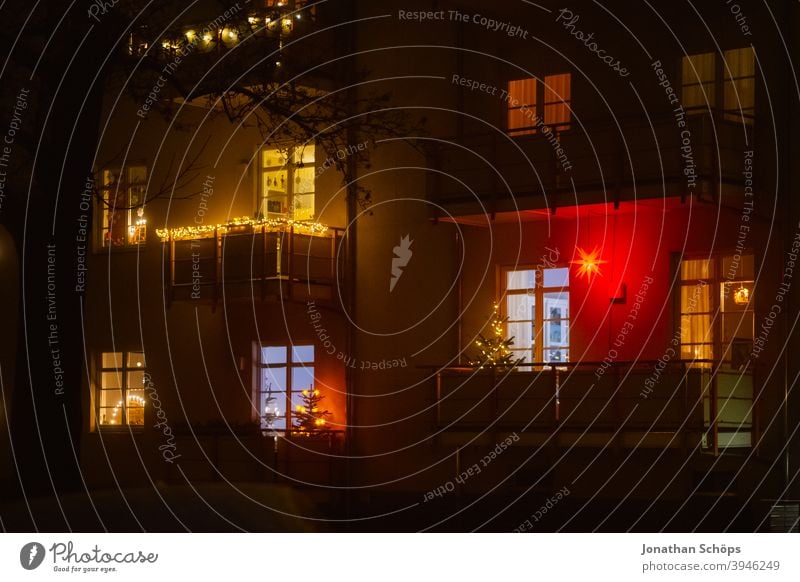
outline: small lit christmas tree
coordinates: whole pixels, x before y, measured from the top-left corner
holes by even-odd
[[[479,333],[479,338],[474,342],[479,351],[479,355],[475,358],[469,360],[469,364],[479,369],[488,368],[499,368],[506,369],[515,367],[522,362],[524,358],[514,358],[513,353],[510,349],[514,342],[514,337],[504,338],[504,327],[508,318],[501,318],[499,314],[499,305],[494,303],[492,316],[489,325],[491,332],[489,338]]]
[[[319,432],[326,430],[327,419],[332,414],[327,410],[322,410],[319,405],[325,396],[320,396],[319,390],[313,389],[307,389],[302,391],[302,397],[303,404],[296,405],[294,428],[302,434],[309,434]]]

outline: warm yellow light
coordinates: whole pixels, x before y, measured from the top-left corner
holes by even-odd
[[[600,259],[600,249],[596,247],[590,252],[587,252],[580,248],[575,248],[580,258],[570,262],[579,266],[578,272],[578,276],[585,277],[590,280],[592,276],[601,274],[600,265],[606,263],[607,261]]]
[[[255,228],[264,226],[269,230],[284,230],[290,227],[299,233],[314,235],[322,235],[328,231],[328,226],[312,221],[299,221],[283,218],[258,219],[247,217],[237,217],[226,223],[189,226],[170,229],[156,229],[156,233],[162,241],[172,240],[193,240],[203,238],[212,238],[215,234],[225,235],[230,229],[249,226]]]
[[[748,288],[742,285],[734,293],[733,298],[735,305],[748,305],[750,298],[750,292]]]
[[[212,36],[210,33],[207,33],[203,35],[203,41],[207,43],[211,41],[213,37]]]
[[[257,23],[259,19],[256,17],[251,16],[249,17],[248,18],[248,22],[251,24],[255,24]]]
[[[189,41],[191,41],[196,37],[196,33],[194,30],[190,30],[186,32],[185,35]]]

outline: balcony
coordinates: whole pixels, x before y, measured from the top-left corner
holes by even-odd
[[[463,444],[495,431],[517,431],[528,446],[553,445],[562,447],[671,448],[712,453],[750,448],[757,439],[757,406],[753,405],[752,377],[749,372],[712,371],[713,362],[670,362],[656,374],[658,362],[617,362],[603,370],[602,363],[566,364],[557,368],[541,366],[538,371],[478,371],[462,368],[443,369],[436,376],[436,436],[449,444]]]
[[[166,302],[198,300],[216,305],[222,298],[271,299],[302,301],[310,300],[334,301],[338,278],[342,270],[340,249],[343,233],[342,229],[330,228],[314,223],[238,220],[230,224],[198,228],[183,228],[157,231],[163,242]]]
[[[468,135],[451,140],[458,145],[437,145],[430,155],[430,165],[438,171],[430,174],[427,186],[430,199],[456,216],[478,215],[529,210],[555,209],[559,206],[612,202],[668,196],[684,198],[692,194],[708,200],[716,199],[720,184],[723,197],[742,196],[744,152],[752,148],[752,127],[720,119],[705,113],[685,116],[686,128],[679,128],[674,117],[619,119],[619,124],[586,123],[586,128],[578,127],[573,120],[572,129],[548,135],[542,133],[511,138],[499,133]],[[683,150],[688,134],[690,150]]]

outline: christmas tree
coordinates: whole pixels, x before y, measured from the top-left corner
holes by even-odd
[[[303,404],[296,405],[294,428],[302,434],[309,434],[326,430],[326,418],[332,416],[329,411],[320,409],[320,403],[325,397],[320,395],[319,390],[312,389],[302,390],[302,400]]]
[[[478,357],[469,360],[469,364],[479,369],[488,368],[513,368],[522,362],[524,358],[514,358],[513,353],[510,349],[514,342],[514,337],[504,338],[504,327],[508,318],[501,318],[499,314],[499,306],[494,304],[490,323],[491,333],[489,337],[480,334],[475,343],[479,351]]]

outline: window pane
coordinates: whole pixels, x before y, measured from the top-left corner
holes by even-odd
[[[571,112],[569,106],[571,95],[571,74],[561,74],[545,77],[544,96],[544,122],[548,125],[563,125],[569,123]]]
[[[314,370],[313,366],[306,366],[302,367],[296,367],[292,369],[292,391],[293,395],[305,389],[313,389],[314,385]]]
[[[550,363],[569,362],[569,351],[566,349],[545,349],[544,352],[544,362]]]
[[[146,366],[144,352],[129,352],[128,357],[127,366],[130,368],[145,368]]]
[[[532,294],[513,294],[507,296],[506,300],[507,316],[512,321],[527,320],[532,322],[535,318],[535,296]]]
[[[701,315],[683,315],[681,318],[681,340],[682,344],[691,344],[708,342],[712,342],[711,327],[711,317],[706,313]]]
[[[508,116],[508,130],[514,133],[533,133],[533,130],[523,132],[522,130],[535,127],[535,109],[517,109],[509,109]]]
[[[696,285],[685,285],[681,287],[681,313],[685,314],[692,313],[708,313],[711,309],[711,285],[706,285],[702,286]]]
[[[287,387],[286,383],[287,379],[285,367],[262,368],[262,381],[261,385],[264,392],[270,391],[275,392],[285,392]]]
[[[101,372],[101,389],[122,389],[122,372]]]
[[[724,78],[727,79],[741,77],[754,77],[755,73],[754,53],[750,47],[745,48],[729,50],[724,52],[725,65],[724,70]]]
[[[107,407],[105,408],[100,408],[98,412],[98,423],[101,425],[106,425],[121,424],[121,412],[119,408],[111,407]]]
[[[300,345],[298,346],[292,346],[292,362],[297,363],[314,363],[314,345]]]
[[[534,345],[534,327],[532,322],[521,322],[519,323],[507,323],[507,338],[513,338],[513,343],[510,347],[513,349],[528,349]]]
[[[294,148],[293,158],[295,164],[312,165],[312,171],[315,160],[315,146],[312,144],[307,144],[304,146],[298,146]]]
[[[681,262],[680,274],[682,280],[708,279],[711,275],[710,261],[706,259],[699,259],[697,260],[685,260]]]
[[[278,148],[270,149],[266,148],[262,150],[262,168],[282,167],[286,165],[287,159],[286,150],[276,149]]]
[[[313,192],[312,193],[297,195],[296,193],[293,198],[293,218],[296,220],[310,220],[314,218],[315,214],[315,196]]]
[[[272,428],[276,430],[285,430],[286,426],[285,393],[276,393],[260,392],[259,413],[262,428]],[[271,415],[266,419],[265,415]]]
[[[508,92],[510,107],[531,106],[536,105],[536,79],[532,78],[509,81],[509,87]]]
[[[535,270],[521,270],[519,271],[508,271],[506,275],[506,289],[510,290],[533,289],[535,285]]]
[[[555,348],[566,348],[569,344],[569,329],[567,320],[554,320],[546,321],[544,325],[544,340],[543,345],[545,350]]]
[[[129,399],[129,404],[126,410],[127,421],[128,425],[135,426],[144,426],[144,407],[133,404]]]
[[[714,81],[715,53],[703,53],[705,54],[691,55],[683,57],[682,66],[682,80],[683,84],[690,84],[712,82]]]
[[[98,405],[102,408],[112,408],[122,404],[122,390],[100,390],[98,393]]]
[[[724,86],[724,102],[723,106],[726,111],[738,112],[742,109],[745,114],[754,107],[755,83],[754,78],[740,79],[726,82]]]
[[[144,371],[128,371],[127,386],[128,392],[130,395],[133,391],[137,391],[141,392],[144,386]]]
[[[102,355],[102,368],[122,368],[122,353],[118,352],[103,352]]]
[[[737,257],[733,256],[726,256],[722,258],[722,271],[721,275],[729,280],[734,280],[745,279],[752,280],[754,277],[754,259],[753,255],[748,254]]]
[[[569,293],[565,291],[561,292],[550,292],[544,294],[544,310],[543,315],[545,320],[552,319],[569,319]]]
[[[543,287],[568,287],[569,283],[569,268],[554,268],[552,269],[543,269]]]
[[[265,364],[283,364],[287,362],[287,348],[284,346],[272,346],[270,347],[262,347],[262,356],[261,361]]]

